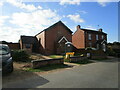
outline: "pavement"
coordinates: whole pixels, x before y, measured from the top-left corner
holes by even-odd
[[[43,74],[34,74],[34,76],[29,78],[27,78],[23,80],[15,81],[17,82],[6,83],[4,84],[3,82],[3,88],[118,88],[118,63],[119,63],[117,58],[112,58],[112,59],[104,61],[97,61],[97,62],[84,65],[79,65],[72,68],[64,69],[59,71],[59,70],[54,72]]]

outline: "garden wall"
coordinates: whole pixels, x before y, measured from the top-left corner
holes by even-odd
[[[107,58],[107,56],[105,52],[101,50],[87,50],[83,49],[79,49],[75,51],[75,54],[78,55],[84,54],[84,56],[87,56],[87,53],[90,53],[91,57],[89,58],[94,59],[98,59]]]
[[[95,50],[97,51],[93,51],[89,52],[91,53],[91,59],[103,59],[107,58],[106,52],[105,54],[102,50]]]
[[[39,60],[33,60],[32,63],[32,68],[38,68],[49,65],[58,64],[63,64],[64,63],[64,59],[62,58],[58,58],[56,59],[51,59]]]
[[[79,56],[73,56],[75,57],[70,57],[70,62],[79,62],[79,61],[87,59],[87,57]]]
[[[11,50],[19,50],[20,48],[20,47],[19,43],[7,43],[7,44]]]

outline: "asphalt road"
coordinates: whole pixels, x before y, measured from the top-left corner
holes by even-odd
[[[75,66],[77,67],[62,70],[50,73],[38,75],[36,75],[33,77],[32,77],[19,81],[6,84],[3,83],[3,87],[8,88],[118,88],[118,63],[117,59],[114,59],[110,60],[104,61],[88,64],[80,66]]]

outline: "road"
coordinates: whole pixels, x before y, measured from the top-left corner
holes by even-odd
[[[118,63],[117,59],[111,59],[113,60],[101,61],[94,63],[84,65],[76,66],[77,67],[62,70],[53,72],[51,73],[36,75],[33,77],[32,77],[19,81],[6,84],[3,83],[3,87],[8,88],[118,88]]]

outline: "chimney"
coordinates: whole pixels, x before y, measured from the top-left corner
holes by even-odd
[[[101,29],[100,27],[99,32],[102,32],[102,28]]]
[[[78,30],[82,27],[80,25],[77,25],[77,30]]]

